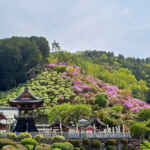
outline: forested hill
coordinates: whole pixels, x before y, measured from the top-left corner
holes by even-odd
[[[20,83],[24,83],[28,80],[40,73],[44,68],[45,65],[49,63],[64,62],[68,64],[80,66],[82,72],[89,74],[107,83],[118,86],[118,88],[126,90],[126,92],[130,93],[133,97],[138,98],[145,100],[149,103],[150,97],[150,58],[141,59],[135,58],[130,57],[126,58],[122,55],[114,56],[113,52],[97,51],[88,51],[72,53],[62,51],[58,43],[57,43],[57,53],[54,48],[52,54],[50,51],[50,46],[47,40],[43,37],[37,37],[34,36],[30,37],[14,37],[0,40],[0,91],[6,91],[12,88],[17,87]]]
[[[129,84],[134,84],[134,82],[130,83],[130,81],[125,83],[125,82],[122,81],[122,79],[131,80],[124,74],[128,74],[128,71],[130,72],[129,74],[132,75],[132,79],[135,80],[135,83],[138,82],[142,86],[143,84],[143,88],[147,86],[149,88],[150,88],[150,58],[143,58],[143,59],[132,57],[125,57],[122,55],[115,56],[113,52],[99,51],[93,50],[95,51],[90,51],[78,52],[78,55],[83,59],[87,60],[92,63],[97,64],[101,67],[101,71],[103,68],[102,74],[97,75],[106,82],[108,82],[117,85],[121,88],[129,88],[134,96],[137,97],[143,98],[148,101],[150,98],[150,94],[149,89],[147,89],[146,90],[145,94],[140,96],[138,90],[133,86]],[[129,87],[132,86],[131,88]]]

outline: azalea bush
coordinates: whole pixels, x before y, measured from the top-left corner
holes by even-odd
[[[66,140],[64,136],[54,136],[53,138],[52,136],[52,141],[53,143],[58,142],[64,142]]]
[[[12,132],[7,132],[6,134],[7,138],[16,138],[17,137],[16,133]]]
[[[38,134],[34,136],[34,139],[39,142],[43,140],[42,139],[45,137],[41,134]]]
[[[150,142],[148,141],[144,141],[140,146],[142,150],[149,150],[150,148]]]
[[[3,147],[2,150],[17,150],[17,148],[12,145],[7,145]]]
[[[103,94],[97,94],[95,97],[95,104],[97,104],[101,107],[105,107],[107,105],[108,101],[107,95]]]
[[[93,139],[95,140],[92,140],[91,145],[92,148],[100,149],[100,148],[102,145],[101,141],[97,139]]]
[[[35,147],[37,148],[34,150],[51,150],[51,146],[47,144],[41,144]]]
[[[53,143],[51,146],[52,150],[56,148],[60,148],[62,150],[73,150],[74,148],[72,144],[68,142],[63,142],[65,143]]]
[[[10,139],[6,138],[1,138],[0,141],[0,148],[1,148],[6,145],[11,145],[15,147],[17,144],[17,143]]]
[[[17,137],[21,139],[28,138],[32,138],[32,135],[30,133],[26,132],[22,132],[18,134]]]

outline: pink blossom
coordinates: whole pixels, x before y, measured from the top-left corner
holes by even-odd
[[[81,84],[82,82],[79,80],[74,80],[73,83],[77,84]]]
[[[48,67],[54,68],[56,65],[57,64],[48,64]]]
[[[136,112],[140,111],[139,110],[139,108],[137,107],[135,107],[131,109],[131,111]]]
[[[82,95],[86,98],[90,97],[90,94],[88,93],[86,93]]]
[[[60,96],[59,95],[58,100],[64,100],[64,97]]]
[[[134,106],[131,102],[127,101],[124,103],[124,106],[130,108]]]

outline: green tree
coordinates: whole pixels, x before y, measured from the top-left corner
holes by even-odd
[[[30,38],[22,37],[11,37],[13,38],[4,39],[0,40],[0,72],[1,70],[0,77],[0,90],[6,90],[18,85],[18,84],[27,80],[28,78],[28,73],[31,69],[44,61],[48,55],[48,44],[46,40],[47,39],[35,37]],[[44,50],[45,48],[45,52]]]
[[[132,136],[137,137],[143,139],[147,133],[148,132],[150,132],[150,128],[147,127],[145,122],[135,122],[135,123],[131,125],[130,129]]]
[[[70,120],[71,120],[75,123],[77,128],[78,128],[79,123],[79,119],[80,120],[84,118],[85,119],[89,119],[89,118],[92,114],[92,110],[90,106],[89,105],[79,104],[75,104],[77,105],[72,105],[72,106],[70,110],[70,115],[69,113]]]
[[[141,109],[137,115],[137,119],[140,121],[145,121],[149,120],[150,116],[150,109]]]
[[[95,104],[97,104],[101,107],[105,107],[108,102],[108,99],[106,94],[97,94],[95,98]]]
[[[66,121],[68,117],[72,106],[69,104],[63,104],[61,105],[56,105],[49,110],[48,113],[49,118],[49,122],[53,122],[57,119],[58,119],[60,123],[60,128],[62,133],[62,122],[66,122]]]

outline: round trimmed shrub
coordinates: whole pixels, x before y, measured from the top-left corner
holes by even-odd
[[[108,100],[107,95],[103,94],[97,94],[95,98],[95,104],[99,105],[101,107],[105,107],[107,104]]]
[[[6,134],[7,138],[16,138],[17,137],[16,133],[12,132],[7,132]]]
[[[90,143],[90,142],[88,138],[84,138],[82,141],[83,145],[89,145]]]
[[[2,150],[17,150],[17,148],[16,148],[12,145],[5,145],[7,146],[3,146]]]
[[[106,145],[116,145],[117,144],[117,140],[115,139],[109,139],[106,141]]]
[[[61,72],[62,73],[66,71],[66,66],[56,66],[55,68],[57,72]]]
[[[16,146],[18,150],[26,150],[28,149],[21,144],[17,144]]]
[[[82,144],[80,140],[76,139],[68,141],[75,147],[80,147]]]
[[[54,150],[63,150],[59,148],[53,148],[55,149],[51,149]]]
[[[50,145],[46,144],[41,144],[35,147],[37,148],[34,150],[51,150],[51,149]]]
[[[81,150],[86,150],[85,147],[81,146],[80,149]]]
[[[107,148],[107,150],[117,150],[116,147],[117,146],[112,145],[108,145]]]
[[[19,133],[17,137],[21,139],[28,138],[32,138],[32,135],[30,133],[26,132],[22,132],[20,133]]]
[[[80,150],[80,148],[79,147],[75,147],[74,150]]]
[[[41,142],[41,140],[45,137],[41,134],[38,134],[34,136],[34,138],[37,142]]]
[[[1,140],[0,138],[0,148],[1,148],[6,145],[10,145],[15,146],[17,145],[17,143],[10,139],[6,138],[2,138]]]
[[[37,144],[38,146],[38,142],[34,139],[30,138],[26,138],[21,140],[21,144],[23,145],[29,150],[31,149],[32,146],[34,150]]]
[[[64,142],[66,140],[64,136],[54,136],[53,138],[52,136],[52,140],[53,144],[55,142]]]
[[[67,142],[63,142],[65,143],[53,143],[51,146],[52,150],[55,148],[60,148],[62,150],[73,150],[74,148],[74,147],[71,143]]]
[[[21,140],[21,144],[26,145],[38,145],[38,143],[35,139],[31,138],[26,138]]]
[[[94,148],[100,148],[102,144],[98,139],[94,139],[93,141],[92,139],[91,147]]]

